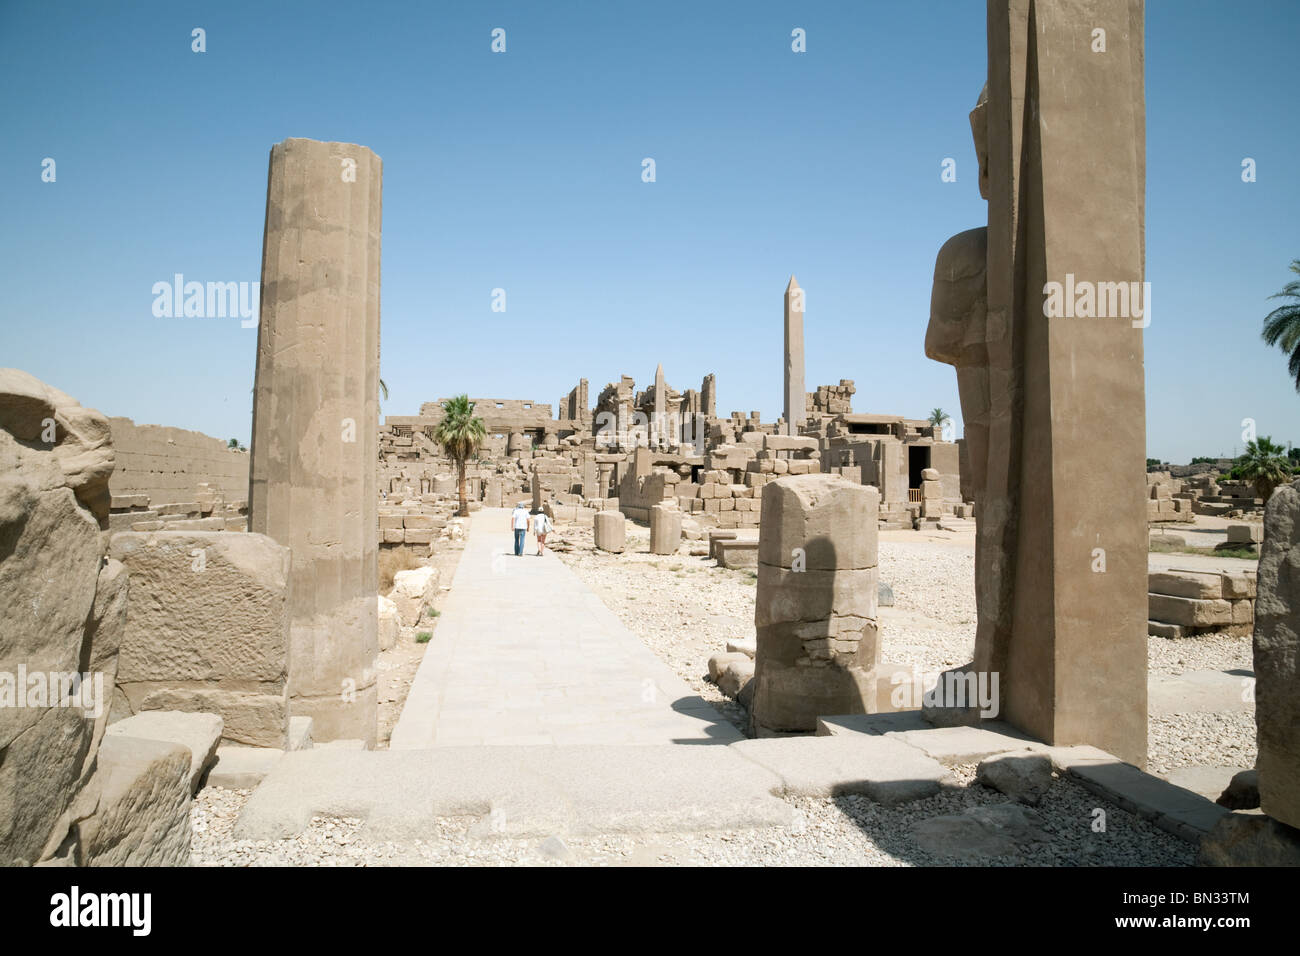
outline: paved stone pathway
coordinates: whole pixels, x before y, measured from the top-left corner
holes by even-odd
[[[390,744],[393,750],[465,745],[590,744],[728,744],[743,737],[617,619],[601,600],[554,555],[536,556],[535,538],[528,537],[525,557],[514,557],[507,509],[484,509],[473,514],[466,546],[433,638],[418,671]]]

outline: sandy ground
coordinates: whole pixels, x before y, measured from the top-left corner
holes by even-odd
[[[414,626],[402,626],[400,639],[394,647],[380,653],[376,661],[378,680],[378,728],[376,749],[387,749],[392,732],[397,722],[416,672],[423,658],[427,643],[417,643],[416,636],[423,632],[436,633],[438,617],[427,617]],[[464,548],[463,542],[440,542],[439,547],[444,549],[429,558],[427,564],[439,569],[439,591],[431,606],[440,612],[450,590],[450,586]]]

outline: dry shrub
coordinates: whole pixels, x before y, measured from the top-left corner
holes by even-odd
[[[378,557],[378,594],[387,595],[393,587],[395,575],[401,571],[415,569],[424,566],[412,549],[405,545],[393,547],[380,547]]]

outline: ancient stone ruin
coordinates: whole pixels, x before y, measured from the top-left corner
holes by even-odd
[[[782,848],[798,844],[830,863],[1295,864],[1300,850],[1300,480],[1263,499],[1215,470],[1147,469],[1142,310],[1091,316],[1051,311],[1053,285],[1141,286],[1145,276],[1144,10],[1140,0],[987,0],[987,79],[969,116],[988,222],[943,242],[935,266],[924,354],[955,368],[964,435],[947,434],[940,409],[927,420],[853,409],[863,375],[805,389],[805,357],[836,346],[805,325],[805,291],[791,274],[783,296],[779,417],[720,409],[718,376],[671,385],[681,353],[635,357],[647,378],[580,379],[554,405],[516,397],[471,399],[487,438],[466,457],[444,430],[458,383],[435,382],[415,414],[380,417],[380,279],[383,161],[364,145],[290,138],[270,148],[250,450],[189,430],[108,417],[21,370],[0,369],[0,859],[10,865],[108,866],[276,863],[305,852],[316,863],[733,862],[728,846],[744,844],[747,862],[805,863]],[[1217,734],[1199,764],[1173,738],[1208,726]],[[1162,525],[1218,543],[1175,550]],[[1085,39],[1101,24],[1108,38],[1104,62]],[[776,411],[778,356],[765,374]],[[1254,749],[1232,736],[1254,720]]]

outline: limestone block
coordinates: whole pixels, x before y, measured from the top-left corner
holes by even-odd
[[[1221,576],[1216,572],[1200,572],[1173,570],[1150,572],[1148,576],[1148,593],[1198,599],[1216,599],[1224,597]]]
[[[1150,620],[1195,627],[1209,627],[1215,625],[1232,623],[1232,607],[1228,601],[1220,599],[1201,600],[1157,594],[1148,594]]]
[[[402,520],[402,525],[405,529],[430,530],[437,528],[434,516],[428,515],[406,515]]]
[[[1221,576],[1223,597],[1228,599],[1253,598],[1257,596],[1257,572],[1252,571],[1223,572]]]
[[[1044,754],[1011,752],[992,756],[978,763],[976,780],[1024,804],[1038,805],[1051,788],[1053,781],[1053,767],[1051,759]]]
[[[1256,524],[1232,524],[1227,527],[1227,542],[1232,543],[1259,544],[1263,539],[1263,526]]]
[[[408,626],[416,625],[423,615],[425,606],[432,602],[437,593],[439,584],[439,573],[436,568],[424,567],[415,569],[397,572],[394,576],[394,585],[388,597],[396,606],[402,624]]]
[[[790,568],[799,556],[794,549],[802,549],[803,566],[811,570],[875,568],[878,559],[876,526],[880,492],[872,486],[854,484],[837,476],[817,474],[779,479],[767,484],[762,490],[761,509],[760,562],[775,567]]]
[[[755,669],[754,663],[745,655],[742,659],[736,659],[729,662],[723,670],[717,681],[719,689],[729,697],[738,698],[745,687],[753,678]]]
[[[402,544],[405,540],[405,532],[400,528],[387,528],[382,531],[382,541],[386,544]]]
[[[217,748],[223,736],[223,721],[219,715],[206,713],[190,713],[178,711],[147,711],[108,725],[106,735],[119,735],[182,745],[190,752],[189,787],[191,793],[197,792],[204,773],[215,761]]]
[[[682,536],[682,516],[680,511],[661,505],[656,505],[650,508],[649,522],[650,526],[650,552],[656,554],[674,554],[680,545]]]
[[[708,659],[708,671],[710,679],[716,683],[729,664],[742,660],[747,661],[751,659],[744,653],[727,651],[729,652],[714,654]]]
[[[595,547],[605,551],[619,553],[625,549],[626,534],[624,517],[620,511],[602,511],[595,514],[593,523]]]
[[[377,598],[378,608],[378,646],[381,651],[390,649],[396,645],[400,637],[401,619],[397,606],[393,601],[379,594]]]
[[[1276,489],[1265,510],[1264,537],[1259,565],[1253,642],[1256,683],[1255,692],[1260,796],[1262,812],[1292,828],[1300,828],[1300,622],[1300,485],[1300,481]]]
[[[111,538],[110,555],[124,564],[130,576],[126,633],[121,652],[118,681],[249,681],[282,682],[287,675],[288,647],[287,607],[290,566],[289,551],[264,535],[214,532],[163,531],[150,533],[122,532]]]
[[[430,529],[408,529],[403,532],[403,540],[405,544],[430,544],[433,540],[435,532]]]
[[[91,784],[98,796],[98,809],[79,825],[82,859],[87,866],[179,866],[188,864],[191,838],[190,812],[192,751],[183,744],[118,734],[106,735],[99,749],[96,774]]]

